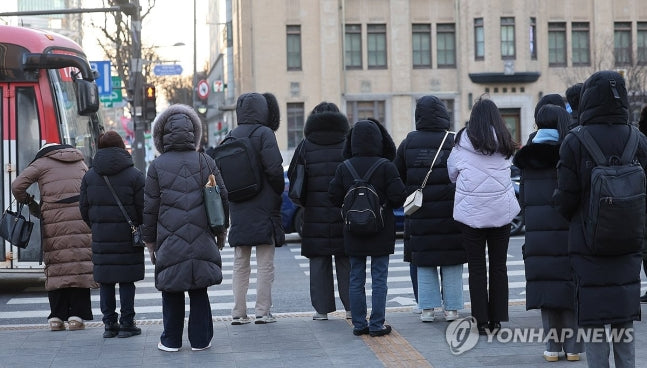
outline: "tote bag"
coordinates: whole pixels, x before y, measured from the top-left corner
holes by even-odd
[[[17,212],[10,211],[11,204],[3,213],[0,220],[0,237],[1,237],[12,244],[20,248],[26,248],[29,242],[34,223],[27,219],[22,215],[22,211],[24,204],[19,204]]]

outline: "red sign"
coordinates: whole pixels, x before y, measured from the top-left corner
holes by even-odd
[[[209,94],[209,86],[207,81],[205,80],[200,80],[197,85],[197,89],[198,97],[203,100],[207,98]]]

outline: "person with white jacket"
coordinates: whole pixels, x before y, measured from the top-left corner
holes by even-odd
[[[489,99],[479,99],[473,106],[471,115],[466,127],[459,131],[447,163],[450,180],[456,183],[453,218],[460,223],[468,263],[470,296],[472,315],[476,320],[479,333],[484,335],[487,329],[495,333],[501,326],[500,321],[508,321],[508,285],[506,259],[510,233],[510,222],[521,210],[515,195],[510,173],[511,159],[516,147],[496,105]],[[489,257],[489,277],[485,274],[487,270],[485,252],[486,243]]]

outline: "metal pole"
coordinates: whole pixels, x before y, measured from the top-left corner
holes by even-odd
[[[136,7],[136,10],[131,17],[132,58],[131,62],[130,83],[133,93],[132,99],[133,103],[133,107],[131,117],[133,121],[135,133],[133,152],[134,166],[143,172],[146,170],[146,163],[145,159],[146,153],[144,133],[146,127],[146,123],[143,114],[143,81],[141,51],[141,24],[139,0],[134,0],[133,3]]]
[[[196,37],[197,39],[196,30],[197,17],[196,12],[196,0],[193,0],[193,62],[192,95],[192,107],[195,108],[196,104],[196,99],[197,77],[197,54]]]

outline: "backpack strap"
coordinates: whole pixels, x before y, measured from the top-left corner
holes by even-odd
[[[228,139],[239,138],[234,136],[233,133],[234,130],[231,130],[220,143],[221,144],[228,140]],[[247,136],[247,138],[251,138],[251,136],[256,130],[262,126],[264,125],[260,124],[256,124],[257,126],[253,129],[250,132]]]
[[[355,169],[351,163],[349,159],[347,159],[343,161],[343,162],[353,177],[355,181],[360,181],[362,180]]]
[[[621,157],[621,162],[624,164],[632,162],[634,160],[639,143],[639,137],[636,130],[633,126],[629,126],[630,132],[628,140],[625,146],[625,148]]]
[[[592,157],[595,162],[597,166],[608,166],[608,161],[597,144],[594,139],[590,134],[584,127],[580,126],[572,131]]]
[[[359,181],[368,182],[375,171],[379,166],[385,162],[389,162],[390,161],[384,158],[380,158],[376,161],[375,161],[365,174],[364,177],[360,177],[359,175],[351,163],[349,159],[344,160],[343,162],[353,177],[355,181]]]

